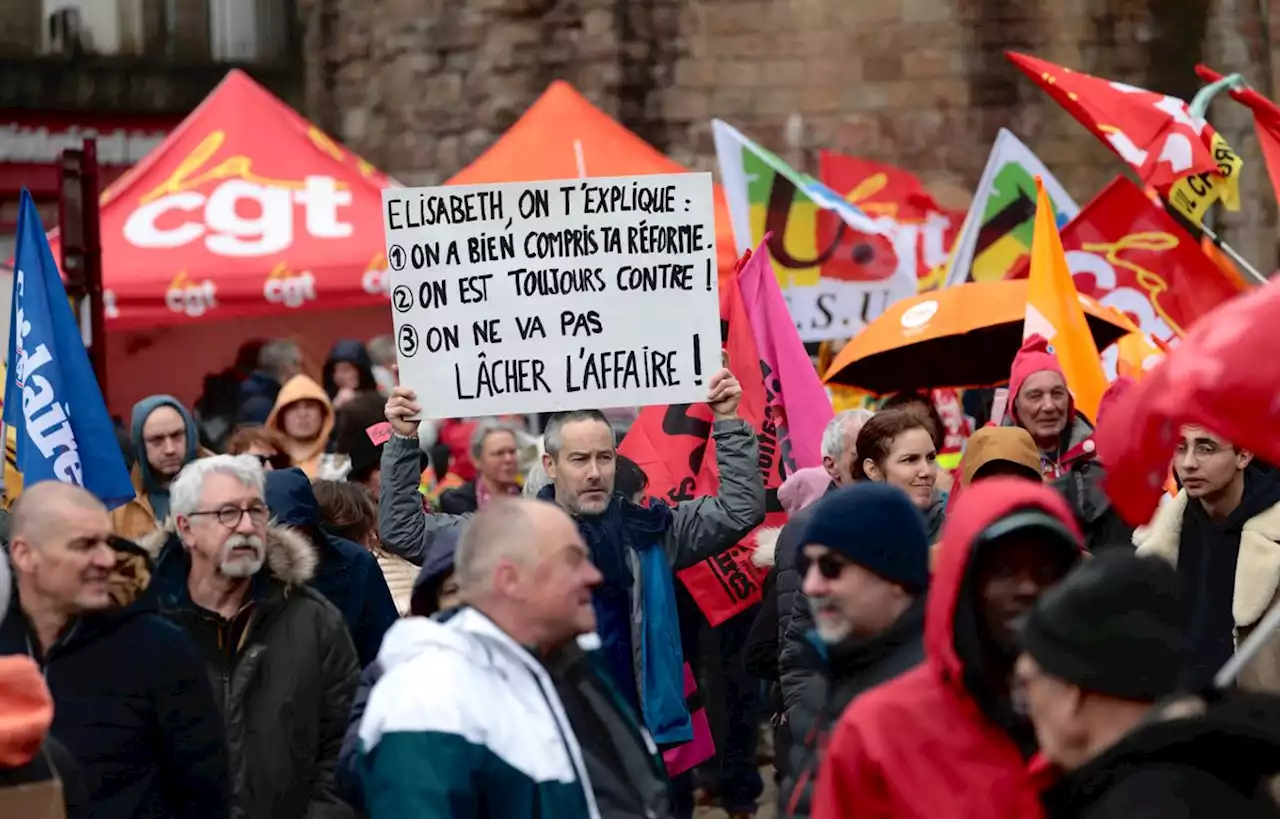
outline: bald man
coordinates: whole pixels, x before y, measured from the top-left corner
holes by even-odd
[[[225,734],[202,663],[184,633],[158,615],[146,588],[151,576],[145,554],[133,544],[112,537],[107,509],[91,494],[73,485],[50,481],[27,486],[12,508],[10,552],[16,592],[0,627],[0,654],[26,654],[40,663],[55,703],[52,733],[81,763],[94,819],[171,818],[226,819],[229,811],[229,773]]]
[[[559,507],[534,500],[498,498],[482,508],[461,537],[455,560],[455,574],[465,606],[442,622],[413,617],[395,624],[386,637],[378,660],[386,671],[372,691],[359,732],[365,758],[364,788],[370,819],[417,816],[439,819],[526,816],[586,817],[671,816],[665,778],[656,747],[606,678],[606,671],[588,649],[597,646],[592,592],[601,580],[574,521]]]

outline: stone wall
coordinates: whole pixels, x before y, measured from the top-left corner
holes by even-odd
[[[1004,49],[1022,50],[1092,73],[1188,97],[1199,87],[1192,66],[1203,60],[1224,71],[1240,71],[1271,97],[1280,79],[1280,8],[1268,16],[1266,0],[825,0],[380,0],[374,13],[357,0],[300,0],[305,37],[307,112],[370,160],[406,183],[435,183],[458,171],[493,142],[554,78],[566,79],[607,112],[680,162],[699,169],[715,167],[709,118],[724,118],[799,166],[813,170],[819,149],[830,148],[901,165],[955,202],[974,187],[998,128],[1010,127],[1038,152],[1081,203],[1123,168],[1120,161],[1003,58]],[[1246,213],[1225,220],[1232,240],[1266,271],[1276,268],[1275,204],[1245,109],[1226,101],[1215,105],[1210,117],[1246,157]]]

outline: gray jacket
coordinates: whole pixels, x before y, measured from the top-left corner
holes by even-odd
[[[384,445],[381,460],[381,479],[379,497],[379,537],[381,545],[387,551],[418,566],[422,565],[437,535],[445,530],[462,526],[472,515],[424,514],[423,498],[418,489],[421,479],[420,450],[417,441],[393,435]]]

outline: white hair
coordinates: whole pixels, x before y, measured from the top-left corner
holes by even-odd
[[[828,423],[823,433],[821,443],[821,453],[823,457],[830,457],[836,460],[840,459],[844,453],[846,441],[853,445],[863,425],[875,414],[871,411],[862,409],[845,410],[837,415]]]
[[[522,496],[528,498],[536,498],[543,488],[551,482],[540,456],[531,467],[525,478],[522,491]]]
[[[483,448],[486,440],[491,434],[506,433],[511,434],[518,448],[519,444],[519,437],[516,427],[509,423],[492,418],[485,418],[478,423],[471,439],[470,446],[470,454],[473,460],[478,460],[483,453]]]
[[[244,486],[255,490],[261,496],[265,491],[265,473],[261,463],[255,455],[216,455],[204,458],[199,458],[184,466],[170,486],[170,514],[172,518],[189,515],[199,510],[204,482],[208,476],[215,473],[230,476]]]

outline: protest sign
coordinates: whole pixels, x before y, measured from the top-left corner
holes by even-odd
[[[425,418],[451,418],[603,407],[703,402],[721,361],[713,193],[710,173],[408,189],[388,188],[383,194],[392,306],[401,382],[416,391]]]

